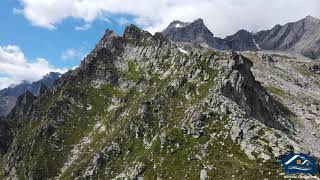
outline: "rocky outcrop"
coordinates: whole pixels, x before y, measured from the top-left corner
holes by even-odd
[[[261,54],[263,55],[259,56],[260,60],[264,61],[265,62],[270,64],[271,63],[278,62],[277,58],[276,60],[272,55],[265,54]]]
[[[189,114],[188,112],[188,115],[182,125],[182,129],[187,133],[191,135],[196,138],[198,138],[202,135],[204,134],[204,128],[205,124],[206,116],[202,114],[202,112],[195,111]]]
[[[309,66],[308,70],[313,73],[318,74],[320,74],[320,65],[314,65],[310,67]]]
[[[295,129],[293,137],[297,139],[306,146],[309,146],[311,150],[310,153],[316,156],[320,156],[320,145],[319,127],[320,121],[318,120],[320,116],[319,110],[320,108],[320,100],[319,96],[320,88],[320,76],[309,70],[309,68],[317,64],[312,60],[299,55],[289,54],[290,53],[261,52],[255,53],[251,52],[247,52],[243,54],[253,60],[255,65],[251,68],[256,80],[260,81],[267,91],[282,104],[293,113],[297,116],[291,119],[292,123]],[[271,63],[260,57],[272,57],[275,61]]]
[[[243,108],[247,113],[249,115],[259,120],[263,123],[270,127],[278,129],[283,130],[290,127],[290,124],[286,124],[284,125],[280,123],[277,117],[282,112],[279,110],[281,107],[262,87],[260,83],[256,81],[253,75],[250,70],[253,64],[250,60],[245,57],[241,55],[235,55],[229,62],[228,67],[234,71],[224,71],[225,73],[222,85],[221,90],[222,94],[231,99]]]

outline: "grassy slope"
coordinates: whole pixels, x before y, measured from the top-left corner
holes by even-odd
[[[266,177],[276,178],[280,167],[274,162],[262,163],[258,161],[249,160],[236,144],[232,142],[228,134],[229,129],[225,127],[229,118],[223,115],[212,115],[206,121],[208,125],[205,130],[205,135],[197,139],[182,132],[178,126],[185,117],[185,110],[189,107],[195,107],[208,94],[210,89],[215,85],[214,77],[218,71],[209,67],[204,62],[200,62],[195,66],[210,74],[210,80],[198,87],[190,82],[185,83],[180,89],[175,89],[168,84],[175,78],[181,79],[181,76],[161,79],[155,74],[151,74],[151,78],[147,79],[142,74],[143,69],[137,69],[137,64],[133,61],[128,62],[129,69],[124,78],[146,85],[144,92],[139,92],[136,86],[125,91],[110,85],[104,85],[97,89],[85,86],[69,86],[64,91],[70,93],[75,101],[92,105],[92,109],[88,110],[84,107],[78,107],[67,98],[59,98],[58,95],[48,97],[38,106],[39,113],[52,112],[60,117],[41,116],[39,120],[30,121],[20,132],[17,137],[17,143],[22,149],[24,155],[21,160],[35,178],[47,178],[57,176],[74,146],[80,142],[84,137],[91,137],[90,143],[80,150],[78,159],[63,174],[62,179],[69,179],[74,176],[83,174],[97,152],[103,152],[105,147],[109,147],[113,143],[120,144],[121,152],[108,158],[101,168],[102,170],[96,174],[97,178],[107,179],[113,178],[137,162],[143,162],[144,166],[142,171],[145,179],[156,179],[156,177],[179,179],[198,179],[200,170],[207,166],[209,177],[213,179],[222,179],[234,177],[238,179],[259,179]],[[139,104],[151,100],[152,108],[148,110],[147,117],[141,118],[138,114]],[[55,138],[43,135],[42,130],[49,125],[55,125]],[[94,127],[98,120],[106,127],[107,131],[98,132]],[[17,170],[17,173],[22,180],[26,170],[21,163]],[[200,161],[194,158],[201,152],[205,145],[207,153]],[[131,127],[137,127],[143,129],[143,136],[136,137],[135,131]],[[161,146],[160,134],[165,134],[170,141]],[[112,104],[119,105],[113,101],[121,99],[128,103],[121,104],[112,109],[108,109]],[[150,148],[146,149],[142,142],[144,138],[149,141],[154,140]],[[191,92],[193,99],[185,99],[186,92]],[[162,118],[165,124],[160,128],[158,124]],[[212,139],[211,134],[221,134]],[[56,122],[60,118],[65,121]],[[128,115],[123,115],[125,111]]]

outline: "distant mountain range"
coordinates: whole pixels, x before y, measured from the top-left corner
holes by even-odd
[[[223,39],[218,37],[214,37],[212,32],[206,27],[202,19],[198,19],[193,22],[188,22],[174,21],[164,30],[161,33],[172,41],[181,42],[187,42],[196,43],[205,47],[209,47],[221,50],[233,50],[237,51],[254,50],[271,50],[290,51],[302,54],[303,55],[312,59],[316,59],[320,57],[320,20],[310,16],[308,16],[301,20],[283,25],[277,25],[269,30],[265,30],[254,33],[249,32],[245,30],[241,30],[234,34]]]
[[[17,85],[13,85],[0,91],[0,116],[6,116],[11,110],[15,105],[18,97],[28,91],[34,95],[36,96],[40,93],[39,92],[41,85],[45,85],[46,87],[50,89],[53,85],[54,81],[61,76],[61,73],[52,72],[44,76],[41,80],[34,82],[29,82],[25,81],[22,83]]]
[[[311,16],[307,16],[307,17],[299,21],[291,23],[288,23],[282,26],[281,25],[277,25],[270,30],[263,31],[257,32],[259,33],[254,34],[254,40],[258,43],[260,48],[270,50],[290,50],[301,54],[312,59],[320,58],[320,20]]]
[[[258,50],[258,49],[253,40],[253,36],[250,32],[243,30],[238,31],[236,34],[227,37],[223,39],[218,37],[214,37],[212,32],[206,27],[202,19],[200,18],[192,22],[188,22],[174,21],[164,30],[161,33],[168,38],[173,41],[180,42],[187,42],[196,43],[200,45],[205,47],[209,47],[221,50],[234,50],[238,51],[249,50]]]

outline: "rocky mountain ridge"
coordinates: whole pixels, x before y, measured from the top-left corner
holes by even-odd
[[[118,36],[115,32],[108,30],[92,52],[83,60],[78,68],[62,75],[51,90],[42,89],[39,97],[35,98],[28,92],[21,96],[12,116],[4,122],[16,122],[4,136],[10,137],[8,141],[0,141],[2,156],[0,160],[0,178],[19,179],[167,179],[175,178],[194,179],[228,179],[236,177],[240,179],[250,177],[254,179],[271,178],[280,178],[281,167],[274,159],[289,151],[310,152],[320,158],[319,149],[302,142],[296,134],[295,125],[292,121],[296,116],[265,89],[255,78],[251,71],[253,64],[247,56],[230,51],[219,51],[190,44],[177,43],[170,41],[159,33],[153,35],[130,24],[126,29],[123,36]]]
[[[287,50],[295,52],[300,53],[305,56],[312,59],[316,59],[320,57],[320,19],[315,18],[308,15],[307,17],[303,19],[296,22],[288,23],[282,26],[281,25],[277,25],[270,30],[263,31],[257,32],[259,33],[254,34],[254,39],[259,45],[260,49],[271,50]]]
[[[312,59],[316,59],[320,57],[320,20],[310,16],[308,16],[300,21],[284,24],[286,25],[277,25],[270,30],[265,30],[255,33],[251,33],[245,30],[241,30],[236,33],[225,38],[214,37],[212,33],[204,24],[202,19],[198,19],[193,22],[189,23],[178,21],[174,21],[164,30],[161,33],[171,40],[178,42],[189,42],[198,44],[203,46],[221,50],[227,50],[242,51],[251,50],[249,51],[264,50],[291,51],[291,52],[300,53],[305,56]]]
[[[222,40],[222,39],[214,37],[212,32],[205,26],[203,20],[200,18],[192,22],[188,22],[174,21],[171,23],[169,25],[166,29],[161,32],[164,36],[171,40],[178,42],[187,42],[196,43],[205,47],[217,47],[221,44]]]
[[[258,81],[263,83],[263,85],[272,95],[289,109],[297,116],[292,119],[295,125],[295,135],[300,143],[306,144],[313,149],[319,149],[314,152],[319,152],[320,136],[320,94],[320,75],[316,73],[318,71],[312,71],[318,68],[317,62],[303,56],[296,56],[289,53],[280,53],[276,54],[273,52],[262,51],[258,52],[248,52],[242,53],[253,61],[253,66],[252,71],[255,77]]]

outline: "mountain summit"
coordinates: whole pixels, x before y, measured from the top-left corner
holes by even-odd
[[[233,50],[237,51],[250,50],[255,50],[259,49],[255,45],[252,34],[244,30],[241,30],[234,35],[226,37],[225,39],[217,38],[219,37],[214,37],[213,33],[204,25],[203,19],[200,18],[192,22],[173,21],[166,29],[161,32],[164,36],[173,41],[180,42],[186,42],[195,43],[205,47],[209,47],[222,50]]]
[[[274,50],[291,51],[299,53],[303,55],[312,59],[316,59],[320,57],[320,20],[311,16],[307,16],[307,17],[301,20],[296,22],[288,23],[282,26],[278,25],[269,30],[261,31],[253,35],[260,48],[268,50]]]
[[[205,25],[202,19],[198,19],[193,22],[188,22],[174,21],[164,30],[161,33],[172,41],[195,43],[203,46],[221,50],[226,50],[243,51],[248,50],[255,51],[260,49],[262,50],[266,50],[289,51],[301,54],[312,59],[316,59],[320,57],[320,20],[311,16],[307,16],[307,17],[299,21],[286,24],[282,26],[278,25],[269,30],[265,30],[255,33],[251,33],[245,30],[241,30],[234,34],[223,39],[213,36],[213,34]]]
[[[216,41],[220,41],[220,39],[215,39],[211,31],[206,27],[202,19],[198,19],[192,22],[187,22],[175,21],[171,22],[167,28],[161,32],[163,35],[171,40],[179,42],[187,42],[196,43],[201,45],[205,47],[216,47],[220,44]]]

